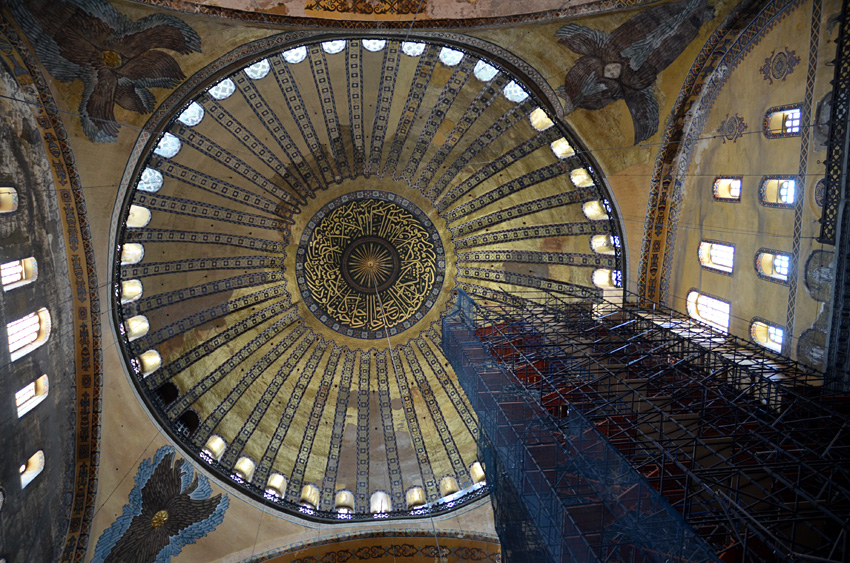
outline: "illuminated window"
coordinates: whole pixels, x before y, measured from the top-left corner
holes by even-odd
[[[571,171],[570,176],[572,183],[577,187],[589,187],[594,185],[593,179],[587,169],[583,168],[578,168]]]
[[[150,192],[156,192],[160,190],[163,184],[163,178],[161,173],[157,170],[150,168],[145,168],[140,177],[137,188],[143,191]]]
[[[179,139],[171,133],[165,132],[154,150],[154,153],[165,158],[170,158],[178,154],[181,148],[181,143]]]
[[[607,220],[611,211],[610,204],[607,200],[595,200],[583,204],[582,211],[587,218],[591,220]]]
[[[559,158],[563,159],[574,155],[575,151],[566,139],[562,137],[551,143],[550,147],[554,154]]]
[[[186,126],[194,126],[200,123],[204,116],[204,110],[202,106],[196,102],[193,101],[180,115],[177,119]]]
[[[419,486],[414,486],[406,491],[405,498],[408,509],[413,509],[425,505],[427,501],[426,495],[424,489]]]
[[[690,291],[687,297],[687,310],[689,315],[693,318],[715,327],[727,333],[729,327],[731,307],[728,302],[702,294],[696,291]]]
[[[201,457],[205,458],[208,461],[219,461],[227,446],[227,444],[222,437],[214,434],[215,435],[210,436],[201,451]]]
[[[484,468],[481,462],[477,461],[471,465],[469,469],[470,475],[474,483],[482,483],[486,482],[486,477]]]
[[[148,319],[143,315],[138,315],[127,319],[124,323],[124,325],[128,339],[131,342],[145,336],[149,331],[150,327]]]
[[[413,42],[403,42],[401,47],[403,53],[409,56],[414,57],[418,57],[424,52],[426,45],[425,43]]]
[[[797,105],[783,106],[771,108],[766,112],[763,125],[765,137],[772,138],[798,136],[801,134],[801,108]]]
[[[529,95],[517,82],[513,81],[508,83],[503,92],[506,98],[510,101],[517,103],[524,101]]]
[[[315,509],[318,508],[320,497],[320,491],[317,486],[309,482],[308,484],[304,485],[301,492],[300,503],[303,507]]]
[[[272,500],[278,500],[285,495],[287,484],[287,480],[281,473],[273,472],[268,478],[265,490],[265,494],[266,498],[270,498]]]
[[[370,512],[374,514],[379,513],[386,513],[392,511],[392,504],[388,493],[381,491],[375,491],[370,498]]]
[[[51,329],[51,318],[47,308],[42,308],[37,311],[7,324],[7,334],[10,354],[12,362],[19,359],[44,344],[49,337]]]
[[[498,73],[498,69],[483,60],[479,60],[474,67],[474,73],[476,77],[479,80],[483,82],[488,82],[494,78]]]
[[[602,268],[594,270],[592,277],[592,281],[595,286],[601,289],[614,289],[622,287],[622,275],[621,271]]]
[[[144,248],[142,244],[138,243],[126,243],[121,248],[121,252],[120,261],[121,265],[130,265],[138,263],[144,258]]]
[[[760,278],[778,282],[783,284],[788,282],[791,269],[791,258],[790,254],[765,249],[761,249],[756,253],[755,266],[756,272]]]
[[[234,467],[234,471],[233,476],[238,482],[242,483],[251,481],[256,465],[252,459],[246,456],[244,456],[239,459]]]
[[[777,353],[781,353],[784,337],[784,329],[780,326],[771,324],[760,320],[754,320],[751,324],[750,329],[750,333],[753,340],[759,344]]]
[[[45,463],[45,457],[43,451],[39,450],[24,463],[19,468],[22,489],[26,487],[29,484],[43,471]]]
[[[147,350],[139,356],[137,359],[142,376],[145,377],[151,374],[161,367],[162,363],[161,355],[155,350]]]
[[[355,506],[355,497],[351,491],[343,489],[336,492],[334,499],[334,511],[340,514],[350,514],[354,512]]]
[[[614,255],[621,245],[620,237],[615,235],[605,234],[600,235],[595,235],[591,237],[590,244],[591,248],[595,253],[607,255]]]
[[[372,39],[362,40],[362,44],[365,49],[371,52],[378,52],[384,49],[386,45],[386,41],[384,40]]]
[[[16,211],[18,207],[18,195],[16,190],[11,187],[0,187],[0,213],[7,213]]]
[[[455,66],[460,63],[463,58],[464,54],[462,51],[454,50],[444,46],[441,50],[439,57],[441,62],[447,66]]]
[[[281,56],[282,56],[285,61],[290,64],[296,64],[301,62],[306,59],[307,54],[307,50],[305,46],[300,46],[283,52]]]
[[[258,80],[263,78],[269,74],[270,70],[270,64],[267,59],[263,59],[249,66],[244,69],[245,74],[250,78],[254,80]]]
[[[734,246],[725,244],[708,241],[702,241],[699,246],[698,253],[700,264],[705,268],[727,273],[732,273],[734,261]]]
[[[346,45],[346,40],[332,40],[332,41],[321,42],[322,49],[328,54],[336,54],[341,52],[345,49]]]
[[[723,200],[740,201],[741,189],[742,181],[740,177],[726,177],[724,178],[716,178],[714,184],[713,191],[715,200]]]
[[[120,299],[122,305],[136,301],[140,299],[143,293],[143,287],[141,281],[136,279],[126,280],[121,282],[121,288]]]
[[[236,87],[234,83],[230,78],[226,78],[215,85],[208,90],[210,96],[217,100],[224,100],[231,96],[235,91]]]
[[[541,108],[537,108],[533,111],[532,111],[529,117],[531,125],[538,131],[543,131],[548,129],[554,125],[553,121],[549,117],[547,113]],[[560,139],[559,141],[563,140],[566,143],[565,139]],[[568,142],[566,146],[569,146]]]
[[[149,224],[152,216],[150,209],[137,205],[131,205],[129,211],[126,226],[129,228],[143,228]]]
[[[43,401],[47,397],[49,389],[49,382],[47,374],[42,376],[30,383],[20,390],[16,392],[15,397],[18,417],[20,418],[30,411]]]
[[[763,205],[774,207],[784,207],[788,208],[793,207],[794,203],[797,198],[796,189],[796,181],[794,177],[776,176],[764,177],[759,193],[760,200]]]
[[[0,267],[0,278],[2,278],[2,287],[4,292],[30,283],[37,279],[38,273],[37,261],[32,257],[1,264]]]
[[[459,491],[459,486],[455,477],[450,475],[447,475],[442,478],[439,484],[439,489],[441,497],[445,497],[450,495]]]

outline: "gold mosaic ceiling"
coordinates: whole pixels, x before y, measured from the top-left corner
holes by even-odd
[[[157,418],[191,455],[205,460],[224,479],[260,499],[277,474],[286,478],[282,501],[268,495],[265,501],[285,511],[297,511],[304,485],[315,484],[319,511],[332,511],[338,490],[351,490],[355,512],[369,513],[372,493],[385,490],[395,510],[406,508],[409,488],[421,487],[429,504],[445,496],[440,480],[453,476],[461,489],[473,489],[469,467],[477,460],[476,419],[441,349],[439,318],[448,311],[457,287],[479,298],[534,288],[565,289],[567,283],[593,288],[594,272],[619,270],[600,177],[549,105],[534,93],[545,91],[514,72],[518,62],[483,58],[454,35],[452,46],[426,34],[406,41],[393,38],[303,38],[298,43],[266,42],[267,48],[207,78],[201,72],[191,93],[179,90],[163,106],[170,109],[165,135],[140,136],[141,152],[124,206],[115,271],[117,316],[132,377]],[[147,129],[159,130],[156,114]]]

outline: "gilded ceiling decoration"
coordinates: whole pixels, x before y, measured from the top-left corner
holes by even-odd
[[[114,269],[115,317],[128,367],[148,407],[184,449],[226,482],[283,511],[324,520],[371,518],[370,511],[411,518],[450,510],[484,493],[477,462],[477,421],[442,351],[439,319],[451,308],[456,287],[480,298],[538,288],[599,294],[594,279],[619,280],[619,238],[602,178],[551,105],[533,93],[552,91],[545,85],[531,86],[519,60],[488,59],[465,48],[462,35],[406,36],[311,37],[301,33],[264,39],[238,50],[243,58],[229,54],[192,77],[160,107],[140,138],[127,177],[127,199],[120,208]]]

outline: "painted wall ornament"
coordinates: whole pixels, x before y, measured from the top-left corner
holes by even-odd
[[[140,464],[135,479],[135,484],[129,496],[129,504],[124,506],[122,515],[101,535],[97,543],[92,563],[166,563],[179,554],[183,546],[194,543],[214,530],[222,521],[229,504],[229,496],[220,494],[212,497],[212,489],[206,476],[194,474],[192,466],[183,459],[175,459],[174,447],[162,446],[151,459],[146,459]]]
[[[764,79],[769,81],[769,85],[773,85],[774,80],[780,81],[784,81],[786,77],[793,73],[794,69],[801,59],[797,56],[795,51],[786,48],[777,52],[774,50],[765,60],[764,66],[760,67],[760,71],[763,75]]]
[[[581,56],[567,73],[564,86],[559,92],[565,99],[565,115],[578,108],[598,110],[620,99],[625,100],[633,120],[635,133],[634,144],[640,143],[657,132],[659,121],[659,107],[653,89],[658,74],[673,62],[696,37],[702,24],[714,18],[714,9],[704,0],[681,0],[681,1],[648,8],[625,22],[609,34],[575,24],[566,24],[555,33],[561,43]]]
[[[143,114],[152,112],[157,100],[149,88],[174,88],[185,78],[177,61],[162,49],[184,54],[201,51],[200,36],[186,23],[172,15],[156,14],[132,21],[103,0],[10,0],[12,13],[28,37],[40,61],[52,76],[62,82],[83,81],[84,87],[79,112],[85,134],[94,142],[115,142],[120,126],[114,119],[114,104],[128,110]]]
[[[742,117],[736,113],[731,116],[727,114],[726,119],[722,121],[718,128],[717,133],[722,137],[724,145],[727,140],[734,143],[741,137],[748,127],[748,126]]]

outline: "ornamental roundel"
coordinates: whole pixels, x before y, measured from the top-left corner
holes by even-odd
[[[399,195],[384,191],[370,190],[356,192],[339,197],[325,205],[308,223],[301,238],[296,255],[296,279],[302,297],[309,310],[324,324],[339,333],[355,338],[372,339],[395,335],[411,327],[429,311],[439,295],[443,283],[445,267],[444,249],[438,233],[428,216],[417,206]]]

